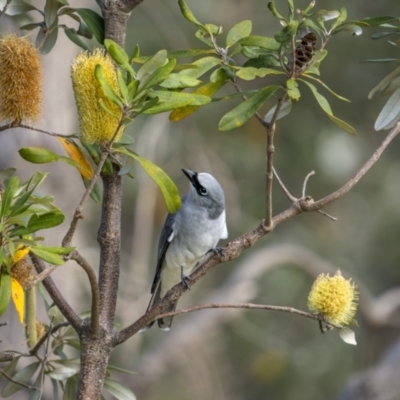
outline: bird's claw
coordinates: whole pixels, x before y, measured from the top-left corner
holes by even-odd
[[[190,278],[190,277],[185,275],[183,271],[183,266],[181,266],[181,281],[185,287],[189,290],[191,289],[190,285],[189,283],[191,279]]]
[[[209,252],[213,252],[215,254],[220,256],[221,257],[225,256],[225,252],[224,248],[220,247],[216,247],[211,249],[210,248]]]

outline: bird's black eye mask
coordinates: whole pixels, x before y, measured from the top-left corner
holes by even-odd
[[[198,195],[203,196],[207,196],[208,194],[208,193],[207,189],[202,186],[199,182],[198,177],[198,173],[194,173],[194,174],[192,177],[192,183],[198,194]]]

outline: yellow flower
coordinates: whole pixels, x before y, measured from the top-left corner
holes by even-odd
[[[114,91],[118,94],[119,90],[114,64],[110,56],[100,49],[95,49],[92,53],[84,52],[77,55],[72,64],[71,69],[71,74],[76,102],[79,116],[81,130],[84,140],[88,143],[95,143],[104,144],[112,139],[118,127],[118,119],[106,112],[99,104],[99,98],[103,101],[106,107],[116,115],[121,116],[122,112],[119,106],[110,101],[104,94],[94,74],[96,65],[101,64],[105,77]],[[121,136],[123,132],[123,128],[121,127],[116,138],[117,141]]]
[[[36,122],[41,115],[43,102],[42,85],[42,81],[43,71],[39,52],[31,43],[24,38],[11,34],[0,40],[0,118],[7,121],[14,126],[24,122]]]
[[[358,293],[356,289],[356,285],[352,282],[343,278],[339,269],[334,276],[330,278],[329,274],[323,274],[319,275],[313,285],[308,298],[308,307],[310,311],[322,314],[327,321],[335,325],[342,326],[348,325],[353,319],[357,308]]]

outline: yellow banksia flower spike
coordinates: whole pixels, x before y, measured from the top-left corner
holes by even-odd
[[[358,292],[354,283],[350,280],[344,279],[339,269],[333,277],[328,274],[322,274],[318,276],[313,285],[308,298],[308,307],[310,311],[320,313],[328,322],[341,327],[348,325],[353,319],[357,309]]]
[[[103,74],[114,91],[118,94],[119,88],[114,64],[110,56],[101,49],[95,49],[92,53],[84,52],[77,55],[72,64],[71,69],[71,74],[80,123],[81,131],[84,140],[88,143],[95,143],[102,144],[106,143],[112,139],[118,127],[119,120],[103,109],[99,104],[100,99],[104,102],[105,106],[115,115],[119,117],[122,113],[121,108],[109,100],[104,94],[95,76],[95,69],[98,64],[102,66]],[[115,140],[119,139],[124,131],[121,126]]]
[[[23,122],[32,123],[36,122],[40,117],[42,113],[43,103],[43,94],[42,90],[43,82],[43,70],[39,52],[32,43],[22,37],[18,37],[11,33],[0,40],[0,119],[7,121],[14,126],[18,125]]]

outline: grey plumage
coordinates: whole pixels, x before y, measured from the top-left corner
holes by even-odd
[[[225,201],[223,189],[214,177],[206,173],[197,173],[183,168],[182,170],[191,182],[190,190],[188,194],[182,198],[182,206],[177,213],[168,215],[160,236],[158,247],[158,259],[155,276],[151,290],[152,296],[147,310],[149,310],[165,296],[166,292],[182,280],[181,272],[183,267],[183,274],[187,276],[206,259],[209,252],[217,246],[219,240],[228,236],[225,217]],[[160,329],[169,330],[172,322],[172,317],[157,320]],[[166,312],[173,311],[177,307],[175,302]]]

